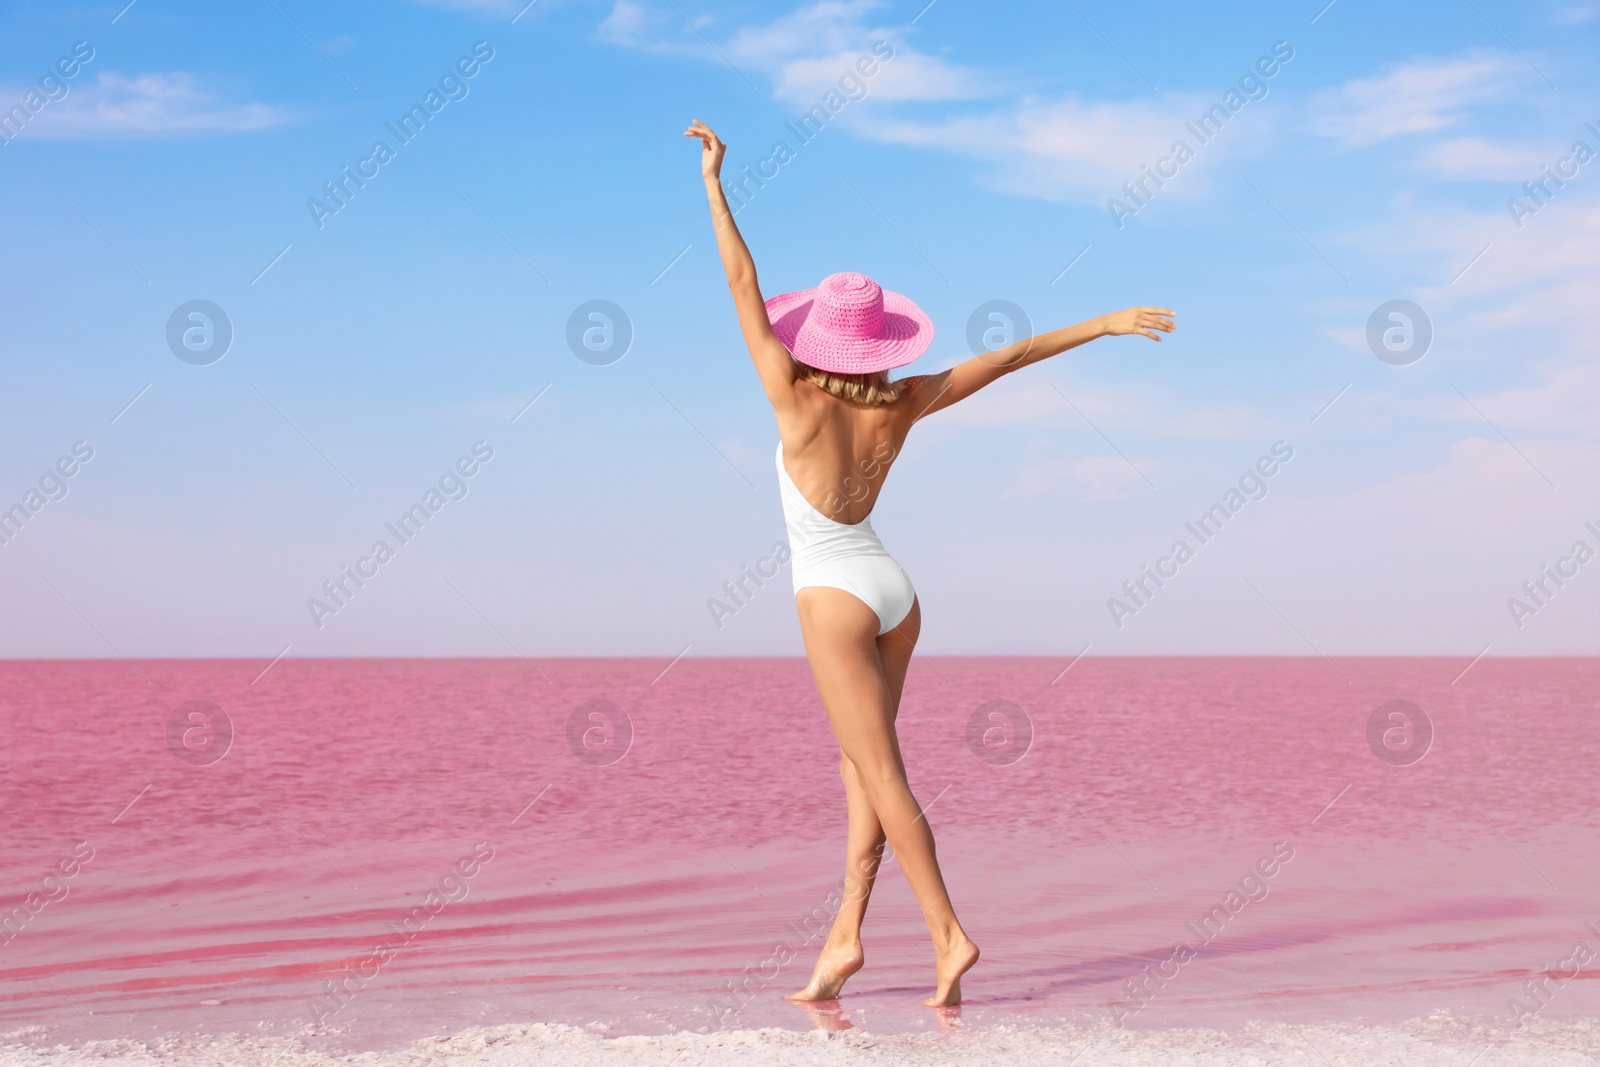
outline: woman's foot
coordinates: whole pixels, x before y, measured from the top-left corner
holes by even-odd
[[[860,942],[838,944],[825,944],[816,963],[810,982],[804,990],[788,995],[786,999],[803,1002],[832,1000],[837,999],[845,981],[864,965],[864,956]]]
[[[923,1001],[924,1006],[937,1007],[957,1006],[961,1001],[960,979],[979,959],[979,948],[963,934],[958,934],[945,949],[937,953],[936,964],[937,989],[934,996]]]

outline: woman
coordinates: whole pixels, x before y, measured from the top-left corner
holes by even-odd
[[[936,860],[933,836],[908,785],[894,725],[909,663],[920,631],[920,608],[910,581],[874,535],[869,517],[888,471],[917,419],[960,401],[1001,376],[1101,336],[1137,333],[1158,341],[1174,328],[1168,309],[1133,308],[1018,342],[936,374],[889,381],[886,372],[916,359],[932,341],[933,325],[913,303],[858,274],[833,274],[816,289],[762,300],[753,260],[735,224],[719,180],[726,145],[698,119],[684,134],[702,140],[702,168],[720,252],[743,335],[778,424],[777,470],[791,547],[796,603],[808,658],[841,751],[840,767],[849,805],[846,893],[808,985],[790,1000],[834,1000],[847,979],[864,964],[859,932],[886,841],[893,848],[925,916],[934,943],[936,990],[923,1004],[939,1007],[960,1003],[960,979],[980,955],[957,919]]]

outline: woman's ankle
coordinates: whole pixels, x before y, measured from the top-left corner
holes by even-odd
[[[936,925],[929,923],[930,933],[937,951],[943,952],[965,943],[970,943],[970,939],[958,921],[952,920],[947,923]]]
[[[860,950],[861,945],[860,932],[859,927],[853,930],[847,929],[841,930],[836,928],[830,931],[823,945],[823,951],[838,951],[850,949]]]

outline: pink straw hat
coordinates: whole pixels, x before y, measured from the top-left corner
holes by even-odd
[[[929,317],[906,296],[883,290],[875,281],[859,273],[845,272],[828,275],[816,288],[782,294],[768,299],[764,304],[777,337],[798,362],[820,370],[851,374],[873,373],[907,365],[919,357],[930,344],[935,330]]]

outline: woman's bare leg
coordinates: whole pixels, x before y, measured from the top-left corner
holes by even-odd
[[[960,1003],[960,976],[976,962],[979,952],[958,923],[939,869],[930,828],[908,786],[894,726],[896,702],[879,645],[877,616],[863,601],[841,590],[817,587],[801,590],[797,597],[803,635],[816,682],[840,746],[901,865],[923,911],[935,946],[937,990],[924,1004],[939,1006]]]
[[[840,769],[848,804],[849,823],[843,899],[829,934],[821,950],[808,987],[788,997],[797,1001],[830,1000],[837,997],[845,981],[863,966],[864,956],[861,941],[861,928],[887,840],[853,762],[841,751]],[[891,722],[897,715],[908,667],[920,629],[920,606],[914,601],[910,614],[896,629],[877,638],[880,661],[891,695]]]
[[[829,933],[820,951],[809,984],[802,990],[789,995],[788,999],[799,1001],[831,1000],[837,998],[846,980],[863,966],[864,958],[860,937],[860,928],[882,856],[886,837],[852,763],[841,754],[841,772],[847,795],[849,820],[845,882],[842,902]]]

